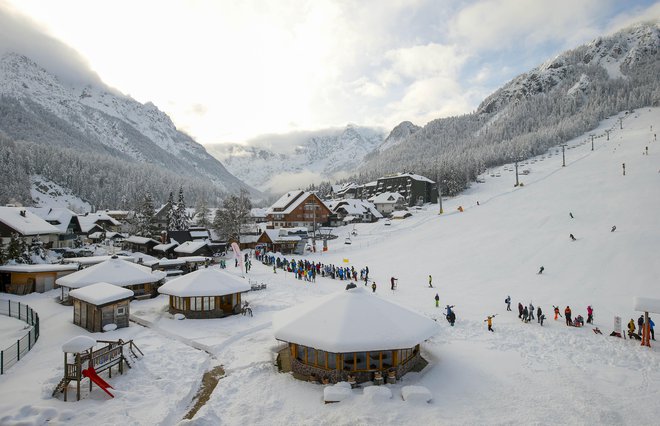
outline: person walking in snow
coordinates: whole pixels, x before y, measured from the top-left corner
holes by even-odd
[[[497,315],[495,314],[493,315],[489,315],[486,320],[483,321],[486,322],[487,322],[488,330],[489,331],[494,332],[493,328],[492,327],[492,319]]]
[[[432,288],[433,288],[432,281],[432,277],[430,274],[428,278],[429,283],[429,287]]]
[[[569,306],[567,304],[567,306],[565,309],[565,315],[566,325],[568,326],[572,326],[571,315],[571,310]]]
[[[540,322],[541,321],[542,311],[541,307],[539,306],[537,309],[537,322]]]
[[[651,339],[655,341],[654,334],[654,324],[653,320],[649,317],[649,321],[650,331]]]
[[[573,212],[569,212],[570,218],[573,219],[574,217],[572,213]]]
[[[572,241],[576,241],[576,239],[572,233],[568,235],[570,236],[568,237],[570,237]]]
[[[511,311],[510,303],[511,305],[511,300],[510,296],[506,296],[508,297],[505,300],[505,302],[507,306],[507,311]]]
[[[543,323],[545,319],[545,315],[541,313],[538,317],[538,322],[539,322],[542,327],[543,325]]]
[[[644,321],[644,316],[642,315],[641,314],[637,321],[638,327],[638,333],[641,335],[643,333]]]
[[[538,272],[538,274],[542,274],[544,270],[544,266],[541,266]]]
[[[587,323],[592,324],[593,324],[593,308],[589,305],[587,308],[587,312],[588,316],[587,319]]]
[[[392,291],[395,290],[396,286],[396,282],[398,279],[394,277],[391,277],[391,289]]]
[[[375,293],[377,286],[374,280],[372,283],[372,292]]]
[[[614,232],[616,230],[616,226],[612,226],[611,231],[612,232]]]
[[[634,336],[635,338],[635,323],[632,317],[628,324],[628,335],[631,340]]]
[[[554,319],[555,321],[559,318],[557,317],[561,317],[560,310],[558,306],[554,306],[553,304],[554,314]]]
[[[534,316],[534,309],[535,309],[532,303],[530,301],[529,306],[529,315],[528,319],[531,320],[535,319]]]
[[[439,307],[439,298],[440,300],[438,293],[436,293],[435,298],[436,307]]]
[[[523,314],[523,306],[521,302],[519,302],[518,307],[519,312],[519,316],[517,317],[522,318]]]
[[[528,308],[526,305],[523,309],[522,321],[526,323],[529,321],[528,317],[529,315]]]

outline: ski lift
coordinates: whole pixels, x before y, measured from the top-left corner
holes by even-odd
[[[354,224],[352,231],[351,230],[351,235],[356,236],[358,235],[356,234],[358,234],[356,229]]]
[[[349,245],[353,243],[352,242],[350,238],[351,237],[346,237],[344,243],[345,244]]]

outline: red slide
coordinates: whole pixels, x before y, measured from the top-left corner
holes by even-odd
[[[91,368],[83,369],[82,373],[84,377],[88,377],[91,381],[98,385],[102,390],[106,392],[109,396],[114,398],[114,395],[108,391],[108,387],[109,388],[115,389],[110,385],[97,374],[93,367],[89,367]]]

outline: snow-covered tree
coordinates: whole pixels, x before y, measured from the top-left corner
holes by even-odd
[[[156,228],[155,219],[155,215],[152,196],[149,192],[145,192],[140,206],[136,215],[136,226],[135,233],[138,235],[152,238],[157,237],[158,231]]]
[[[252,207],[247,191],[241,190],[239,194],[235,194],[231,195],[224,200],[222,208],[217,209],[213,223],[213,227],[218,231],[218,233],[228,239],[233,239],[240,240],[241,228],[246,222]]]

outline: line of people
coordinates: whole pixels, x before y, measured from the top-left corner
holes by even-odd
[[[519,301],[518,306],[519,317],[523,323],[528,323],[535,318],[542,327],[546,317],[540,306],[535,308],[531,301],[528,306],[525,306]],[[583,316],[579,315],[572,319],[572,309],[567,305],[564,311],[564,317],[567,326],[573,326],[577,327],[584,326],[585,322]],[[593,317],[594,311],[590,304],[587,308],[587,319],[586,323],[593,324]],[[561,317],[560,310],[558,306],[553,305],[554,319],[558,321],[558,317]],[[505,303],[507,306],[507,311],[511,311],[511,297],[507,296],[505,299]],[[536,319],[534,315],[536,309]]]
[[[637,322],[637,330],[635,327],[635,321],[631,318],[628,324],[628,335],[630,339],[642,340],[641,336],[643,332],[645,324],[644,315],[640,315]],[[650,316],[649,319],[649,328],[651,339],[655,341],[654,332],[654,323]]]

